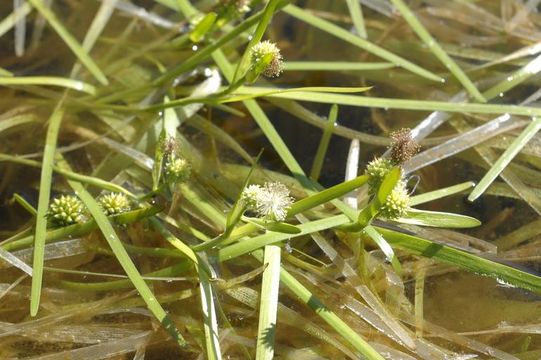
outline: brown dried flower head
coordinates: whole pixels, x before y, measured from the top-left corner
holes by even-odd
[[[411,130],[408,128],[402,128],[402,129],[395,131],[390,134],[391,140],[391,151],[390,158],[394,164],[399,165],[412,158],[415,154],[419,152],[420,148],[419,144],[414,140],[411,134]]]

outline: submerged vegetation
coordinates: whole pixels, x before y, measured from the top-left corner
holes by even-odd
[[[541,212],[541,116],[539,87],[541,24],[537,1],[271,0],[100,0],[18,0],[0,3],[0,92],[1,241],[0,246],[0,358],[11,359],[330,359],[541,359],[541,278],[539,274],[539,216]]]

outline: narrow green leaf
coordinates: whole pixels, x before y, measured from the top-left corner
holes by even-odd
[[[203,18],[199,20],[190,34],[190,40],[195,43],[200,42],[203,38],[209,31],[215,23],[217,16],[217,14],[213,12],[208,12]]]
[[[535,117],[532,121],[512,143],[499,158],[476,186],[468,197],[468,201],[474,201],[480,196],[509,164],[514,158],[523,148],[533,136],[535,136],[541,128],[541,117]]]
[[[20,205],[33,216],[35,216],[37,215],[37,211],[25,198],[20,195],[16,193],[14,193],[13,196],[13,201],[17,202]]]
[[[92,282],[86,281],[82,282],[63,280],[60,283],[63,287],[80,291],[98,292],[133,288],[134,286],[131,280],[129,279],[125,279],[110,281]],[[183,261],[174,265],[154,271],[142,275],[143,278],[153,278],[177,276],[184,273],[193,268],[193,264],[188,261]]]
[[[379,70],[389,69],[395,67],[395,64],[384,62],[350,62],[330,61],[326,62],[310,61],[289,61],[284,63],[284,71],[356,71]]]
[[[414,254],[441,261],[475,273],[491,277],[508,284],[523,288],[541,295],[541,278],[532,274],[502,263],[496,258],[493,260],[473,254],[448,246],[432,242],[415,236],[384,228],[376,227],[376,228],[392,246],[409,251]]]
[[[231,245],[221,249],[218,252],[218,257],[219,261],[227,261],[265,246],[307,234],[332,228],[349,222],[349,218],[344,215],[338,215],[298,225],[298,227],[301,231],[300,233],[294,234],[271,232],[248,239]]]
[[[22,114],[11,117],[3,119],[0,123],[0,133],[10,128],[24,124],[37,121],[38,117],[34,114],[30,114],[24,113]]]
[[[336,199],[356,189],[368,182],[368,176],[363,175],[356,178],[339,184],[311,195],[295,202],[288,211],[288,216],[292,216],[328,202],[334,199]]]
[[[507,113],[512,115],[541,116],[541,109],[533,107],[499,104],[454,103],[450,102],[386,98],[359,96],[345,94],[317,92],[290,91],[264,95],[273,98],[278,98],[312,102],[365,107],[373,107],[387,109],[396,109],[426,111],[440,111],[454,113],[500,114]],[[269,88],[246,87],[237,89],[236,94],[249,94],[257,98],[256,92],[267,92]]]
[[[203,323],[205,336],[206,352],[206,358],[210,360],[220,360],[222,359],[220,347],[219,332],[217,318],[216,307],[214,303],[215,299],[213,288],[206,272],[199,268],[198,272],[200,281],[200,286],[201,304],[203,316]]]
[[[360,37],[365,39],[367,38],[367,34],[363,15],[360,3],[358,0],[346,0],[347,5],[350,13],[351,18],[357,32]]]
[[[256,360],[272,360],[274,356],[274,347],[277,319],[278,300],[280,281],[281,255],[281,247],[273,245],[267,245],[264,250],[264,258],[263,262],[265,269],[263,274],[259,312],[259,319],[256,350]]]
[[[103,73],[89,55],[63,25],[54,13],[47,7],[43,4],[42,0],[28,0],[48,22],[51,27],[53,28],[66,44],[74,53],[81,62],[98,81],[103,85],[107,85],[108,83],[107,79]]]
[[[198,50],[195,54],[164,74],[154,81],[154,85],[160,85],[169,80],[174,78],[179,75],[198,66],[205,59],[222,47],[231,41],[237,38],[248,29],[257,23],[262,18],[262,12],[260,12],[246,19],[230,31],[210,44]],[[184,5],[181,9],[184,13],[185,16],[190,16],[194,14],[191,10],[191,6],[189,2],[183,1]],[[188,9],[190,9],[190,15],[187,15]]]
[[[369,360],[385,360],[382,356],[363,339],[358,334],[333,312],[328,308],[313,294],[289,273],[282,268],[280,278],[282,283],[300,299],[300,301],[307,305],[313,310],[330,326],[339,334],[355,349],[365,356]]]
[[[480,221],[472,217],[458,214],[443,212],[438,212],[409,208],[404,217],[396,220],[398,222],[423,226],[446,228],[469,228],[481,225]]]
[[[250,219],[250,221],[255,223],[262,227],[263,227],[269,231],[287,234],[297,234],[301,233],[301,229],[294,225],[289,224],[284,222],[267,222],[257,219]]]
[[[84,236],[95,230],[97,226],[95,221],[92,219],[88,221],[80,224],[76,224],[60,228],[47,231],[45,241],[47,243],[58,241],[70,237]],[[142,219],[150,217],[163,210],[163,208],[153,207],[144,207],[144,208],[117,215],[111,217],[112,221],[118,224],[128,224],[136,222]],[[16,240],[7,242],[0,246],[5,250],[12,251],[30,247],[34,244],[35,236],[27,236]]]
[[[80,184],[74,188],[78,191],[79,198],[84,202],[95,221],[119,262],[122,267],[145,302],[148,308],[158,320],[164,328],[177,342],[182,347],[186,345],[186,342],[178,330],[170,317],[161,306],[135,266],[124,247],[122,245],[113,227],[99,205],[89,193]],[[72,182],[72,186],[76,185]]]
[[[429,192],[410,197],[410,206],[414,206],[442,198],[448,196],[460,193],[471,188],[471,187],[475,186],[475,183],[471,181],[468,181],[463,183],[444,188]]]
[[[7,86],[41,85],[46,86],[57,86],[71,89],[83,92],[92,95],[96,94],[96,88],[89,84],[78,80],[74,80],[66,78],[49,76],[25,76],[23,77],[0,77],[0,85]]]
[[[403,272],[399,261],[392,248],[389,244],[373,226],[367,225],[363,230],[377,245],[382,251],[388,260],[391,264],[393,268],[399,275]]]
[[[539,55],[532,60],[521,68],[505,78],[505,79],[484,92],[484,96],[489,99],[494,98],[501,94],[502,94],[527,80],[529,78],[537,74],[541,69],[541,55]]]
[[[162,175],[166,143],[166,134],[165,129],[162,129],[156,146],[153,165],[152,172],[152,190],[155,191],[159,188]]]
[[[442,64],[444,64],[447,68],[464,87],[477,101],[486,102],[486,100],[466,74],[456,63],[443,49],[439,44],[426,29],[411,10],[409,8],[403,0],[390,0],[398,9],[406,21],[419,37]]]
[[[14,11],[0,22],[0,37],[6,33],[12,28],[13,28],[16,23],[27,16],[31,12],[32,8],[28,3],[24,3],[23,5],[18,7],[14,9]]]
[[[310,178],[315,181],[317,181],[320,175],[323,165],[328,146],[335,126],[338,113],[338,107],[335,103],[331,108],[328,119],[326,124],[315,156],[313,161],[312,168],[310,174]]]
[[[43,276],[44,253],[45,241],[47,234],[47,223],[46,214],[48,209],[52,182],[53,163],[60,126],[64,113],[63,107],[59,104],[55,109],[49,120],[49,124],[46,136],[44,152],[41,170],[40,187],[36,219],[33,262],[33,273],[31,286],[30,309],[30,315],[35,316],[39,309]]]
[[[410,62],[362,38],[354,35],[348,31],[323,19],[313,15],[307,11],[293,5],[288,5],[283,10],[283,11],[296,18],[311,25],[329,33],[360,48],[384,59],[398,66],[408,70],[418,75],[431,80],[440,82],[444,81],[441,77]]]
[[[70,171],[62,169],[57,166],[53,166],[53,169],[55,172],[64,176],[68,179],[73,180],[87,184],[101,189],[108,190],[114,192],[118,192],[123,193],[135,200],[136,196],[121,186],[118,185],[111,182],[106,181],[99,178],[80,174]],[[42,168],[42,163],[32,160],[21,157],[5,154],[0,154],[0,161],[10,161],[16,163],[34,167],[38,168]]]

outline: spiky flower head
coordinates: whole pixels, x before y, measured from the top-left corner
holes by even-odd
[[[98,201],[99,204],[106,215],[114,215],[123,213],[131,210],[131,203],[125,194],[119,193],[110,193],[100,197]]]
[[[256,207],[258,195],[262,190],[261,186],[256,184],[252,184],[252,185],[247,186],[244,190],[242,194],[242,200],[249,209],[252,209]]]
[[[366,173],[369,177],[368,182],[371,192],[376,192],[386,175],[390,172],[393,167],[393,164],[391,160],[384,158],[376,158],[367,165],[366,169]]]
[[[234,3],[236,8],[239,13],[246,13],[250,11],[251,10],[250,6],[251,2],[251,0],[235,0]]]
[[[253,46],[251,50],[251,59],[253,67],[255,68],[257,73],[261,73],[267,77],[276,77],[280,75],[283,69],[282,56],[278,47],[273,43],[267,40],[265,40]]]
[[[267,220],[276,221],[281,221],[285,220],[287,216],[287,212],[294,200],[290,195],[289,189],[284,184],[277,182],[266,182],[263,186],[255,185],[248,186],[244,191],[242,197],[245,202],[247,209],[255,212],[260,217]]]
[[[412,136],[410,128],[402,128],[402,129],[395,131],[390,134],[391,140],[391,148],[390,157],[394,164],[399,165],[407,161],[413,157],[420,149],[419,145]]]
[[[406,212],[409,206],[410,200],[408,192],[405,184],[403,181],[399,181],[389,195],[384,203],[379,210],[379,215],[385,218],[392,220],[397,219],[403,216]]]
[[[49,206],[46,216],[50,224],[54,227],[62,227],[82,222],[84,219],[84,205],[76,196],[70,195],[62,195],[54,199],[53,199]]]
[[[167,181],[174,184],[183,182],[187,180],[190,176],[191,172],[191,167],[188,161],[173,154],[171,154],[165,164],[165,177]]]

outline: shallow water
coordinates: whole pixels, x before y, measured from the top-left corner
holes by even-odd
[[[284,267],[369,343],[390,359],[457,359],[475,355],[483,359],[541,359],[541,299],[536,293],[397,249],[404,273],[397,275],[376,246],[365,239],[367,253],[364,262],[359,260],[358,235],[326,230],[315,236],[291,239],[282,255]],[[39,317],[29,317],[30,277],[5,261],[0,264],[0,358],[12,359],[121,359],[203,359],[205,350],[198,277],[191,265],[159,275],[167,281],[153,278],[147,282],[189,344],[182,351],[160,327],[130,283],[110,283],[126,276],[99,231],[59,239],[45,248],[45,273]],[[142,104],[160,104],[165,94],[178,99],[190,94],[206,79],[205,68],[214,66],[209,58],[178,80],[179,85],[148,86],[163,72],[186,61],[212,43],[204,41],[195,47],[182,35],[188,27],[182,16],[167,7],[150,1],[133,1],[134,8],[119,0],[124,10],[116,9],[90,53],[111,84],[104,87],[82,66],[74,77],[98,88],[95,95],[69,90],[63,103],[66,109],[57,146],[74,171],[112,182],[140,195],[152,188],[151,166],[161,128],[162,112],[136,110]],[[254,182],[277,179],[289,185],[295,198],[306,194],[244,106],[239,101],[220,107],[210,105],[179,108],[181,151],[192,163],[194,175],[188,184],[178,188],[173,197],[155,199],[180,226],[172,232],[187,244],[199,244],[197,231],[211,238],[224,231],[225,218],[250,167],[245,160],[264,150]],[[470,215],[482,221],[481,227],[455,232],[412,226],[404,227],[419,236],[493,258],[537,276],[539,269],[538,232],[535,227],[521,233],[511,232],[538,220],[534,201],[540,196],[538,135],[508,168],[512,173],[474,203],[468,202],[464,193],[418,206],[423,209]],[[541,17],[532,2],[510,0],[469,2],[433,0],[409,3],[428,30],[480,88],[487,89],[498,79],[504,79],[538,55],[530,53],[492,66],[486,65],[539,41]],[[364,95],[385,98],[448,101],[463,88],[415,35],[399,15],[375,10],[378,1],[362,0],[369,41],[445,78],[445,83],[433,82],[400,68],[359,71],[286,71],[277,79],[259,81],[258,86],[298,87],[305,86],[373,87]],[[224,357],[232,359],[254,358],[262,265],[247,255],[220,264],[215,250],[203,256],[216,270],[215,291]],[[384,153],[390,132],[403,127],[415,128],[431,112],[340,105],[336,129],[323,165],[320,182],[325,188],[343,181],[351,138],[361,139],[360,172],[367,162]],[[60,87],[20,85],[0,88],[0,153],[41,161],[49,115],[65,93]],[[282,284],[276,331],[276,357],[282,359],[355,358],[359,353]],[[69,77],[77,58],[49,25],[39,34],[42,20],[34,9],[25,19],[25,44],[19,42],[12,28],[0,37],[0,67],[20,76],[43,75]],[[265,36],[277,42],[286,61],[315,61],[382,62],[379,58],[280,12],[275,16]],[[302,169],[309,173],[322,131],[330,109],[329,104],[271,99],[257,100]],[[32,206],[38,206],[40,168],[0,161],[0,232],[2,240],[33,234],[34,216],[11,199],[16,192]],[[501,154],[503,137],[516,138],[522,126],[492,138],[490,147],[483,144],[417,170],[419,194],[467,181],[479,181],[488,167],[483,160]],[[114,228],[140,272],[145,274],[187,261],[145,220]],[[54,1],[51,9],[80,43],[101,5],[113,2]],[[457,113],[421,142],[424,150],[497,117],[493,115]],[[297,4],[355,34],[345,2],[313,0]],[[533,76],[492,103],[519,104],[537,91],[540,78]],[[240,36],[225,48],[228,59],[237,61],[246,41]],[[54,174],[52,195],[74,192],[61,174]],[[12,254],[32,265],[31,243],[9,249]],[[529,204],[509,188],[518,184],[535,197]],[[329,216],[338,212],[331,205],[309,214],[313,218]],[[11,2],[0,3],[0,18],[6,18],[13,10]],[[205,12],[214,9],[210,1],[196,2]],[[24,56],[15,57],[14,48],[23,44]],[[90,185],[91,195],[99,196],[101,189]],[[361,206],[368,199],[360,193]],[[529,120],[518,116],[512,121]]]

